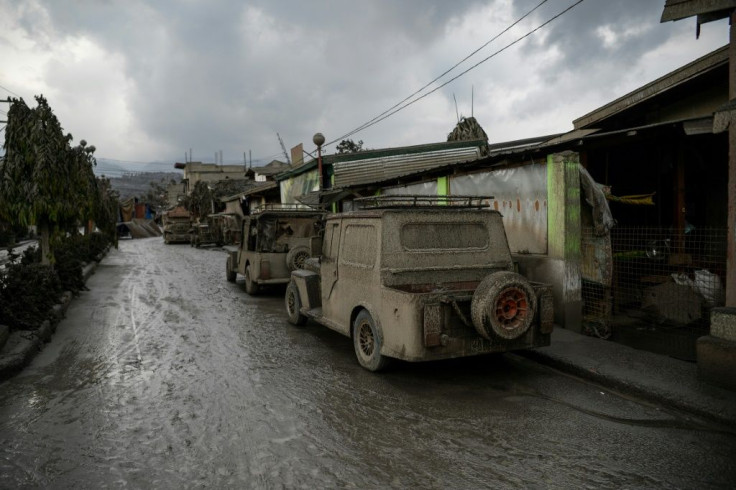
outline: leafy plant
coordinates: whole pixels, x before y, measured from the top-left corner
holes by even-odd
[[[37,329],[44,320],[49,316],[52,306],[58,302],[63,291],[61,283],[55,271],[49,266],[36,263],[32,264],[17,263],[7,265],[0,275],[0,323],[8,326],[12,329],[32,330]]]
[[[94,146],[88,146],[83,139],[77,147],[71,148],[72,135],[63,133],[61,125],[43,96],[36,96],[37,106],[31,110],[22,99],[11,99],[7,117],[4,148],[6,152],[0,168],[0,218],[13,224],[25,226],[36,224],[39,230],[43,264],[53,263],[52,236],[58,237],[68,230],[75,230],[78,223],[93,216],[97,204],[95,188],[96,182],[92,171]]]

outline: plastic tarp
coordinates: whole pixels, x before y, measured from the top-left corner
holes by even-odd
[[[594,233],[598,236],[607,235],[615,224],[606,196],[597,183],[595,182],[586,169],[579,165],[580,180],[582,193],[585,200],[592,210]]]

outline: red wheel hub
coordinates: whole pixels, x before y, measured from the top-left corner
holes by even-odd
[[[495,315],[500,325],[509,330],[516,328],[521,325],[528,314],[529,310],[529,304],[528,299],[524,291],[516,287],[509,287],[500,293],[496,302]]]

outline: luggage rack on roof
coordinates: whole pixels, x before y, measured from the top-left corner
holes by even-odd
[[[494,196],[431,196],[409,195],[404,195],[400,196],[376,196],[357,198],[353,201],[358,209],[384,209],[428,207],[440,209],[445,209],[449,207],[458,208],[473,208],[477,209],[489,207],[489,202]]]
[[[253,214],[268,211],[297,211],[314,212],[318,212],[321,210],[314,207],[301,204],[292,204],[272,203],[268,203],[259,206],[253,210],[251,214]]]

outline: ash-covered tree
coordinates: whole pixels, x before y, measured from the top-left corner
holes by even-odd
[[[363,150],[363,141],[359,140],[356,144],[352,139],[345,139],[336,145],[336,150],[337,154],[354,153],[359,152]]]
[[[10,105],[7,116],[4,147],[6,153],[0,171],[0,219],[23,226],[36,225],[41,242],[42,264],[53,263],[52,236],[59,236],[79,223],[89,211],[89,198],[91,167],[91,157],[94,147],[87,148],[81,145],[73,149],[70,145],[72,134],[64,134],[59,121],[43,96],[36,96],[36,108],[29,108],[22,99],[9,99]]]
[[[85,228],[85,233],[92,231],[88,225],[89,221],[95,221],[95,216],[97,208],[100,204],[98,197],[97,184],[98,182],[92,167],[96,166],[96,160],[93,155],[96,149],[94,145],[87,146],[87,142],[82,139],[78,145],[67,150],[68,158],[68,164],[72,170],[73,186],[78,190],[79,212],[78,219],[84,222]],[[72,218],[71,223],[65,228],[73,234],[77,232],[78,228],[76,219]]]
[[[168,192],[166,187],[167,183],[163,177],[159,182],[153,181],[149,182],[149,187],[144,198],[145,202],[155,209],[157,213],[165,210],[168,206],[168,197],[167,199]]]
[[[198,181],[195,185],[185,204],[190,213],[196,218],[205,219],[212,211],[212,206],[213,194],[209,185],[203,181]]]
[[[119,201],[119,192],[113,189],[108,178],[103,177],[97,177],[95,188],[96,192],[94,213],[92,218],[96,224],[97,228],[111,240],[113,244],[117,247],[117,228]]]

